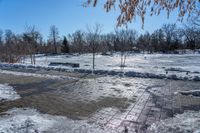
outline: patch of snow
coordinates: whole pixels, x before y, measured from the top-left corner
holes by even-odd
[[[6,112],[7,115],[1,116],[0,119],[0,130],[1,132],[12,133],[25,133],[23,132],[32,133],[40,133],[44,132],[57,133],[103,133],[114,133],[115,131],[107,129],[105,130],[96,125],[86,123],[88,122],[84,120],[72,120],[62,116],[55,116],[46,114],[42,114],[37,111],[38,110],[28,108],[24,109],[16,108]]]
[[[13,100],[19,99],[20,97],[14,89],[14,88],[6,84],[0,84],[0,101],[4,101]]]
[[[42,78],[53,79],[76,79],[71,77],[65,76],[60,76],[54,75],[42,74],[28,73],[20,72],[12,71],[4,70],[0,70],[0,73],[5,74],[9,74],[19,76],[30,76]]]
[[[183,95],[190,96],[200,97],[200,90],[191,90],[189,91],[181,91],[175,92],[175,94],[179,94]]]
[[[200,112],[186,111],[188,112],[184,112],[186,113],[176,115],[175,117],[163,120],[160,121],[151,125],[152,126],[148,128],[148,132],[153,133],[189,133],[187,132],[196,133],[200,133]]]

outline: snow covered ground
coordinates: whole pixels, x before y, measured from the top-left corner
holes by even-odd
[[[54,79],[62,80],[63,79],[77,79],[72,77],[66,76],[62,76],[54,75],[42,74],[30,73],[18,72],[14,71],[0,70],[0,73],[5,74],[7,74],[19,76],[25,76],[25,77],[29,76],[41,78]]]
[[[4,133],[19,133],[28,132],[32,133],[41,132],[56,132],[61,133],[66,131],[70,133],[74,132],[101,133],[110,133],[115,132],[105,128],[103,129],[97,125],[89,124],[87,120],[73,120],[63,116],[55,116],[47,114],[43,114],[34,109],[28,108],[23,109],[19,108],[14,108],[0,115],[0,131]],[[171,77],[175,79],[184,79],[188,77],[188,79],[200,78],[200,54],[188,54],[176,55],[170,54],[166,55],[160,54],[134,54],[128,56],[126,66],[124,71],[127,76],[134,74],[139,77],[145,77],[149,78],[153,77],[162,78]],[[141,90],[142,86],[149,88],[157,88],[164,94],[167,90],[168,86],[164,87],[165,84],[169,85],[171,89],[171,83],[165,81],[165,80],[159,80],[159,84],[153,85],[151,79],[147,79],[143,84],[141,79],[129,78],[124,79],[126,80],[118,79],[110,83],[109,78],[117,78],[115,77],[109,77],[105,78],[100,78],[94,81],[88,78],[87,82],[82,82],[81,91],[78,89],[74,89],[73,92],[68,92],[74,101],[81,100],[81,101],[91,99],[98,100],[94,98],[110,95],[121,96],[128,98],[132,98],[134,94],[144,93]],[[75,55],[43,56],[37,56],[36,61],[36,65],[32,66],[29,59],[26,60],[25,64],[9,64],[1,63],[0,67],[21,68],[21,69],[28,68],[39,68],[37,69],[45,68],[49,69],[54,68],[58,70],[67,70],[71,71],[82,70],[91,70],[92,57],[89,53],[84,55]],[[148,131],[153,133],[188,132],[200,133],[200,112],[186,111],[183,114],[175,115],[175,117],[169,118],[153,124],[148,129]],[[121,58],[119,54],[115,54],[110,56],[97,55],[96,62],[96,70],[100,72],[120,72],[120,62]],[[57,79],[71,79],[71,77],[60,75],[48,75],[51,71],[47,74],[37,74],[12,71],[8,70],[0,70],[0,74],[5,74],[28,77],[45,78],[54,80]],[[6,84],[0,84],[0,101],[16,100],[21,97],[15,92],[14,88]],[[184,84],[180,84],[176,83],[172,84],[172,88],[176,89],[180,88],[181,91],[176,92],[187,95],[194,95],[199,94],[199,86],[195,87],[189,85],[189,81]],[[81,68],[75,69],[68,67],[60,66],[50,67],[48,66],[50,62],[64,62],[79,63]],[[60,97],[67,98],[61,90],[59,96]],[[183,88],[188,85],[193,90]],[[94,90],[94,87],[100,89]],[[163,85],[159,85],[161,81]],[[79,97],[75,94],[81,95]],[[191,82],[192,84],[197,82]],[[194,90],[198,88],[198,91]]]
[[[144,72],[156,72],[165,73],[166,70],[171,71],[188,72],[186,71],[200,73],[200,54],[131,54],[127,56],[126,63],[125,71],[129,71]],[[86,54],[82,55],[78,55],[74,56],[70,55],[48,56],[40,56],[36,58],[36,65],[44,66],[48,66],[50,62],[65,62],[78,63],[80,64],[80,68],[85,69],[91,69],[92,67],[92,55],[90,54]],[[117,53],[110,56],[98,55],[96,55],[95,65],[97,70],[120,70],[120,64],[121,58],[120,54],[117,54]],[[25,64],[30,64],[30,59],[25,60]]]
[[[42,114],[37,111],[38,110],[28,108],[22,109],[18,108],[14,108],[6,112],[4,116],[0,117],[0,129],[1,133],[40,133],[44,132],[53,133],[99,133],[114,133],[114,131],[108,129],[104,130],[97,126],[92,124],[88,124],[87,121],[81,120],[76,120],[76,121],[60,116],[55,116],[46,114]]]
[[[149,132],[156,133],[200,133],[200,112],[196,112],[188,111],[189,112],[184,112],[186,113],[176,115],[175,117],[160,121],[156,123],[152,124],[153,125],[149,128]]]
[[[200,54],[195,53],[197,54],[129,54],[126,59],[126,67],[124,68],[124,72],[127,72],[129,76],[130,75],[139,75],[138,77],[146,76],[147,77],[153,77],[164,78],[168,77],[174,79],[178,78],[181,79],[194,79],[199,80],[200,78]],[[37,56],[36,61],[36,66],[50,67],[48,65],[52,62],[60,62],[64,63],[68,62],[73,63],[79,63],[81,67],[77,69],[86,70],[91,70],[92,68],[92,55],[90,54],[85,54],[83,55],[69,55],[47,56]],[[95,68],[98,72],[98,70],[109,72],[109,71],[120,72],[121,70],[120,66],[121,58],[120,54],[119,53],[115,53],[115,54],[109,56],[101,55],[100,54],[96,55],[95,66],[96,64]],[[61,68],[65,69],[72,70],[74,69],[69,67],[63,66],[56,66],[53,68]],[[25,65],[30,65],[30,60],[28,57],[25,61]],[[130,72],[135,72],[133,73],[128,73]]]
[[[20,96],[15,92],[14,88],[6,84],[0,84],[0,103],[2,101],[15,100],[20,98]]]
[[[27,108],[21,109],[23,108],[15,108],[3,113],[7,115],[5,115],[0,117],[0,131],[3,133],[22,133],[26,132],[29,133],[40,133],[44,132],[53,133],[65,133],[63,132],[72,133],[116,133],[118,132],[110,129],[103,129],[100,127],[96,125],[90,123],[90,124],[85,120],[72,120],[62,116],[56,116],[45,114],[43,114],[34,109]],[[163,120],[156,123],[154,123],[148,128],[148,132],[151,133],[186,133],[191,132],[196,133],[200,133],[200,112],[196,112],[188,111],[184,113],[176,115],[175,117]]]

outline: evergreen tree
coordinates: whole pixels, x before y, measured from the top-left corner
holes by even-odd
[[[65,35],[62,43],[62,45],[61,52],[64,53],[69,53],[69,45],[66,37]]]

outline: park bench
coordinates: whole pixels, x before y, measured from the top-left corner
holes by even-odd
[[[66,62],[68,63],[55,62],[50,62],[49,66],[60,66],[58,65],[65,66],[69,66],[75,68],[79,67],[80,65],[77,63],[70,63]]]

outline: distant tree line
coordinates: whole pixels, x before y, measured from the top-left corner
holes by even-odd
[[[0,61],[3,62],[15,63],[20,61],[21,62],[27,57],[31,57],[31,63],[35,65],[35,54],[50,54],[73,53],[81,53],[79,54],[88,53],[93,53],[93,57],[96,53],[100,52],[104,54],[108,52],[121,52],[122,56],[122,66],[123,64],[123,57],[125,61],[127,51],[134,52],[146,52],[151,53],[155,52],[170,53],[179,50],[189,49],[193,50],[200,49],[200,27],[196,25],[185,25],[181,28],[179,28],[174,24],[165,24],[160,28],[156,30],[152,33],[147,32],[143,34],[138,34],[138,32],[134,30],[120,30],[116,29],[114,32],[106,34],[101,33],[102,28],[99,24],[93,27],[87,28],[86,32],[79,30],[69,35],[63,37],[59,35],[58,27],[57,29],[56,26],[51,26],[49,35],[47,40],[45,40],[40,32],[33,26],[27,26],[24,33],[20,34],[16,34],[10,30],[0,31]]]

